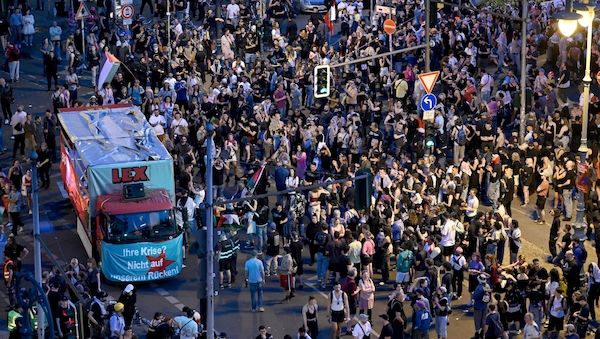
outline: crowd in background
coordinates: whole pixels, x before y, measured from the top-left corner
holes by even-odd
[[[383,16],[369,13],[360,1],[339,1],[335,22],[319,13],[302,22],[294,1],[229,1],[219,10],[205,1],[143,2],[153,14],[136,19],[128,30],[111,20],[112,2],[98,2],[90,8],[85,34],[68,20],[68,28],[55,23],[35,34],[44,36],[40,47],[53,106],[44,119],[34,118],[22,108],[12,113],[10,85],[0,80],[0,105],[14,137],[13,157],[30,147],[46,148],[49,160],[55,155],[55,114],[59,108],[127,102],[139,106],[174,159],[179,209],[204,200],[204,174],[211,169],[217,200],[244,196],[254,178],[253,195],[323,183],[324,187],[216,208],[214,214],[223,230],[219,240],[219,273],[221,289],[246,281],[251,293],[251,311],[263,313],[262,288],[270,275],[277,275],[289,301],[304,287],[303,272],[308,265],[317,269],[317,286],[331,294],[327,308],[334,339],[346,330],[358,339],[380,326],[385,338],[426,337],[431,327],[439,338],[446,338],[451,306],[460,302],[472,306],[475,337],[496,338],[522,333],[526,339],[562,333],[568,338],[584,337],[593,320],[600,289],[600,271],[596,263],[587,264],[586,244],[573,233],[575,188],[585,191],[586,236],[598,247],[599,213],[597,176],[600,172],[598,82],[593,78],[588,143],[592,147],[585,164],[580,164],[576,153],[581,141],[581,84],[585,41],[581,35],[568,39],[560,36],[551,15],[559,9],[548,3],[529,3],[526,54],[527,80],[526,135],[519,141],[521,37],[518,23],[494,18],[493,14],[449,7],[438,9],[431,32],[431,69],[442,71],[434,93],[438,99],[433,121],[424,121],[418,102],[425,92],[416,75],[425,70],[423,50],[333,68],[332,93],[326,98],[314,98],[313,68],[317,65],[338,63],[422,44],[426,35],[423,3],[393,1],[398,28],[390,40],[383,30]],[[0,25],[0,37],[11,82],[19,81],[19,49],[32,43],[34,20],[27,3],[19,3]],[[518,205],[535,213],[538,224],[551,223],[548,248],[554,268],[548,270],[540,264],[548,258],[525,258],[520,226],[524,217],[514,217],[510,206]],[[16,159],[7,176],[6,207],[16,236],[21,223],[19,217],[25,174]],[[86,292],[101,301],[104,297],[94,263],[69,272],[74,285],[85,280]],[[369,208],[357,202],[357,185],[350,180],[339,184],[338,179],[352,178],[361,169],[373,174]],[[304,325],[298,336],[317,338],[317,301],[313,298],[301,309]],[[123,63],[112,82],[97,84],[98,72],[106,57],[107,50]],[[372,312],[377,287],[394,284],[395,288],[380,322]],[[240,238],[254,253],[244,266],[246,277],[236,279]],[[205,168],[206,138],[212,136],[216,145],[214,168]],[[92,74],[93,97],[81,99],[82,75]],[[126,335],[128,303],[119,301],[110,312],[124,316],[121,337]],[[53,307],[61,315],[65,286],[48,283],[48,293],[63,288]],[[158,313],[151,328],[172,327],[169,319]],[[592,74],[600,70],[598,43],[593,44]],[[506,5],[495,11],[518,17],[519,10]],[[189,309],[184,316],[197,322],[201,315]],[[589,170],[583,175],[577,172],[578,163]],[[265,326],[257,338],[268,338]],[[169,23],[165,12],[175,13]]]

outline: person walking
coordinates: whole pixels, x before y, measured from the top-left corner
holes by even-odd
[[[304,327],[311,338],[318,338],[319,331],[318,320],[318,306],[316,298],[312,296],[310,296],[307,303],[302,307],[302,314]]]
[[[13,43],[9,43],[7,50],[6,48],[5,57],[7,58],[9,70],[9,74],[11,82],[15,82],[19,80],[19,76],[20,70],[19,71],[20,61],[20,49]]]
[[[18,149],[22,157],[25,153],[25,131],[24,126],[26,122],[27,118],[27,114],[24,110],[23,106],[19,105],[16,112],[12,117],[10,122],[14,139],[14,142],[12,154],[13,159],[17,158],[16,157],[17,151]]]
[[[348,295],[341,289],[341,285],[339,282],[335,282],[333,288],[333,289],[330,293],[328,307],[328,320],[331,325],[331,339],[336,339],[340,337],[341,328],[344,322],[349,321],[349,310]],[[367,322],[369,317],[366,317]]]
[[[251,253],[251,258],[246,261],[245,266],[245,272],[246,280],[250,289],[251,301],[251,311],[254,312],[258,311],[262,312],[266,311],[262,305],[263,301],[263,285],[265,277],[265,274],[263,262],[257,258],[259,253],[255,250]]]
[[[118,300],[118,302],[123,304],[124,306],[122,313],[126,327],[130,327],[134,316],[136,312],[136,308],[137,294],[135,289],[132,284],[128,284],[124,289]]]
[[[12,229],[11,233],[15,236],[17,236],[19,232],[23,230],[24,225],[20,218],[21,202],[21,193],[15,185],[11,185],[11,189],[8,195],[8,201],[9,199],[8,208],[8,213],[10,217],[10,221],[12,222]]]
[[[0,103],[4,117],[5,121],[4,120],[5,126],[9,124],[13,114],[11,107],[11,105],[14,100],[13,92],[12,87],[8,84],[4,78],[0,78]]]

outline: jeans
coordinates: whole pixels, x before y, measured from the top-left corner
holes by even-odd
[[[482,309],[474,309],[473,313],[475,329],[476,333],[479,333],[483,328],[485,321],[487,313],[487,306]]]
[[[263,250],[265,244],[267,239],[266,224],[264,225],[258,225],[257,223],[256,228],[256,235],[255,249],[259,252]]]
[[[255,64],[256,60],[256,53],[245,53],[245,62],[247,66],[248,67],[249,67]]]
[[[536,323],[541,325],[543,323],[544,313],[543,307],[539,304],[530,304],[529,307],[528,311],[533,314],[533,319]]]
[[[10,80],[19,80],[19,71],[20,61],[12,61],[8,63],[9,69]]]
[[[493,210],[496,211],[498,208],[498,200],[500,196],[500,182],[499,180],[495,182],[489,182],[489,185],[487,191],[487,195],[490,200],[492,203]]]
[[[438,338],[443,337],[447,337],[448,316],[437,316],[435,320],[435,327],[436,333]]]
[[[565,217],[567,218],[571,218],[572,214],[573,206],[573,202],[572,189],[566,189],[564,190],[563,191],[563,197],[565,212]]]
[[[455,166],[459,166],[460,165],[460,161],[464,158],[465,152],[465,146],[463,145],[461,146],[455,143],[454,142],[453,149],[453,162]],[[463,190],[466,191],[468,190]]]
[[[505,249],[505,240],[499,240],[497,244],[496,254],[496,258],[499,265],[502,265]]]
[[[326,256],[321,252],[317,252],[317,279],[322,282],[326,284],[326,276],[329,265],[330,258]]]
[[[262,283],[249,283],[249,287],[250,289],[252,310],[256,310],[261,307],[262,307],[263,299],[263,294]]]
[[[278,263],[277,256],[266,256],[266,257],[264,265],[265,269],[265,273],[266,275],[277,274],[278,267]]]
[[[14,137],[13,154],[13,158],[15,158],[17,153],[17,150],[19,150],[21,155],[25,154],[24,150],[25,148],[25,137],[24,133],[20,133],[22,134],[15,134]]]

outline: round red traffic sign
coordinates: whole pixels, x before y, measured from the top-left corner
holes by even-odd
[[[383,27],[385,32],[390,35],[395,33],[396,29],[396,23],[391,19],[385,19]]]
[[[121,15],[123,19],[130,19],[132,18],[134,14],[134,10],[133,5],[123,5],[121,9]]]

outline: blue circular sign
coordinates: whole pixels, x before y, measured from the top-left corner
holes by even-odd
[[[434,94],[428,93],[421,98],[420,102],[420,106],[422,110],[426,111],[433,110],[434,108],[437,104],[437,98]]]

